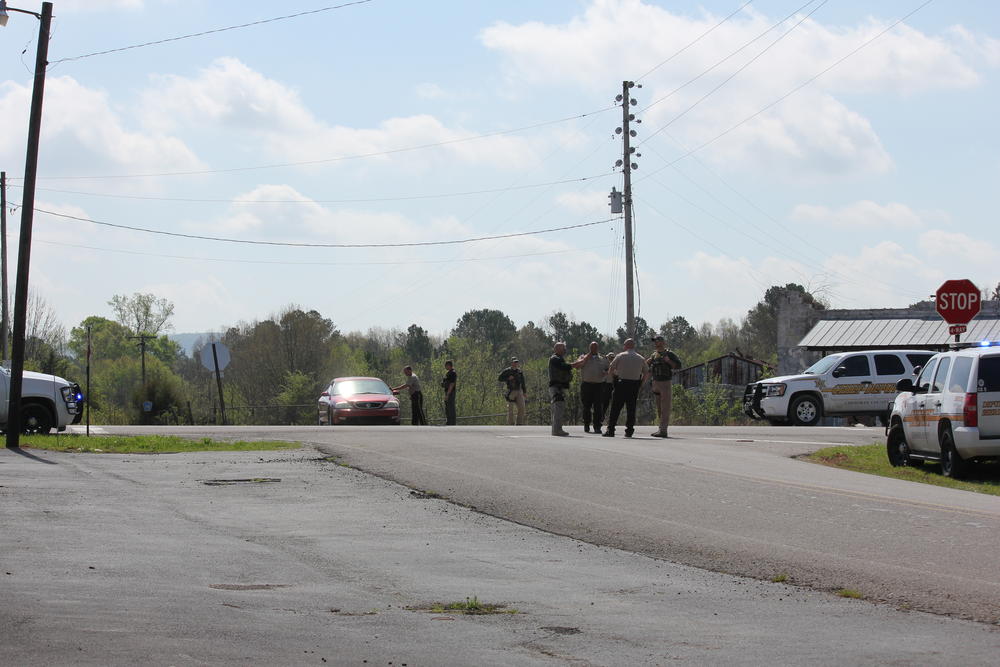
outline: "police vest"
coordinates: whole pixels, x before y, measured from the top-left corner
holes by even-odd
[[[668,353],[663,353],[655,352],[652,356],[649,363],[652,376],[654,381],[668,381],[672,379],[673,369],[669,361]]]
[[[549,379],[551,384],[564,386],[568,386],[572,379],[572,368],[561,358],[554,356],[550,358],[549,369]]]

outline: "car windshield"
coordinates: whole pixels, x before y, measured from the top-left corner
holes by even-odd
[[[802,372],[804,374],[812,374],[821,375],[827,372],[833,368],[844,355],[830,355],[821,359]]]
[[[376,379],[361,379],[357,380],[347,380],[335,383],[333,387],[332,395],[348,396],[352,395],[371,394],[391,394],[391,390],[383,381]]]

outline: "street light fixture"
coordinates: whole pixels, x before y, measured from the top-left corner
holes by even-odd
[[[6,25],[9,11],[33,15],[40,20],[29,121],[23,189],[18,259],[14,304],[9,401],[6,430],[7,436],[6,447],[18,448],[21,425],[21,400],[23,384],[25,337],[31,240],[43,98],[52,8],[52,2],[43,2],[41,14],[26,10],[8,7],[5,0],[0,0],[0,26]]]

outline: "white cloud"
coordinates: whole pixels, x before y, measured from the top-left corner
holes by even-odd
[[[790,215],[793,221],[816,225],[844,228],[864,229],[871,231],[878,229],[914,229],[924,226],[922,216],[904,204],[893,202],[884,205],[864,200],[836,209],[823,206],[802,204],[795,207]]]
[[[902,307],[926,298],[942,280],[944,273],[940,266],[905,250],[898,242],[884,241],[873,246],[864,246],[855,254],[838,253],[830,256],[823,264],[830,273],[839,297],[835,302],[835,307]]]
[[[938,263],[945,261],[953,270],[974,269],[989,269],[995,272],[1000,263],[1000,250],[990,241],[974,238],[964,233],[939,230],[929,230],[920,236],[919,245],[927,256]]]
[[[423,169],[436,160],[459,159],[467,163],[497,165],[510,168],[532,163],[534,153],[531,143],[519,137],[497,136],[463,142],[477,133],[447,127],[433,116],[419,115],[386,119],[375,128],[365,129],[328,125],[305,106],[296,90],[255,71],[234,58],[220,58],[193,78],[170,75],[156,78],[157,87],[144,94],[145,120],[153,128],[173,128],[182,125],[214,126],[222,130],[235,130],[245,142],[248,134],[260,138],[269,152],[292,161],[328,160],[332,163],[343,157],[376,154],[379,160],[402,159],[411,154],[400,149],[431,144],[442,144],[437,152],[421,151],[418,165]]]
[[[158,132],[147,133],[128,128],[118,111],[111,105],[105,92],[88,88],[68,76],[47,78],[42,127],[40,169],[42,174],[114,171],[123,173],[153,171],[195,170],[204,167],[196,156],[179,138]],[[9,130],[0,134],[0,156],[9,164],[22,163],[28,112],[30,105],[30,88],[8,81],[0,85],[0,116]]]
[[[834,95],[895,92],[904,94],[972,87],[981,80],[973,64],[950,39],[928,35],[902,23],[795,94],[712,143],[705,152],[715,161],[728,166],[751,165],[806,179],[811,174],[842,174],[884,173],[893,164],[868,120]],[[695,147],[712,140],[814,76],[886,29],[890,22],[871,19],[852,27],[826,26],[810,17],[738,75],[737,70],[803,17],[796,16],[692,84],[687,83],[769,28],[776,18],[751,9],[721,25],[688,50],[642,79],[645,88],[631,91],[646,122],[640,129],[640,137],[666,125],[686,143]],[[707,13],[691,18],[639,0],[591,0],[582,14],[563,24],[526,23],[514,25],[500,21],[481,32],[483,45],[503,55],[510,86],[575,84],[593,90],[606,89],[624,71],[643,73],[671,57],[678,48],[713,27],[723,17]],[[678,116],[734,73],[736,77],[680,121]],[[975,43],[992,54],[994,45],[984,38]],[[662,99],[644,114],[645,104]]]

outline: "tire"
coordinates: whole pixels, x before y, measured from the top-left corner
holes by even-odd
[[[50,411],[45,406],[36,403],[32,403],[23,406],[21,410],[21,432],[24,434],[48,434],[51,430],[54,424],[54,419]]]
[[[950,430],[946,430],[940,435],[941,451],[941,471],[944,476],[955,479],[963,479],[969,472],[970,464],[961,458],[954,445],[954,441],[953,436]]]
[[[912,466],[916,461],[910,458],[910,450],[907,442],[905,438],[905,433],[902,426],[898,424],[891,429],[887,438],[887,456],[890,464],[894,467],[899,467]]]
[[[820,400],[814,396],[809,394],[805,394],[794,399],[789,409],[789,419],[794,425],[801,426],[813,426],[818,423],[822,415],[822,405]]]

